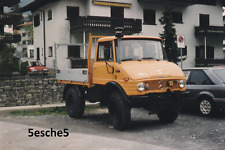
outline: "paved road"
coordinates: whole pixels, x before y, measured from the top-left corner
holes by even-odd
[[[185,114],[181,113],[175,123],[169,124],[164,124],[160,123],[156,115],[149,116],[145,110],[139,109],[132,109],[132,120],[127,130],[121,132],[113,129],[111,125],[107,109],[98,109],[93,112],[85,112],[83,119],[73,119],[66,115],[55,116],[51,115],[43,116],[20,116],[16,117],[4,115],[1,115],[3,111],[0,111],[0,150],[33,150],[45,149],[52,150],[63,149],[68,150],[72,149],[74,150],[78,149],[99,150],[123,149],[134,150],[156,149],[161,150],[168,149],[181,150],[225,150],[225,115],[214,118],[207,118],[194,114]],[[68,129],[69,135],[68,137],[29,137],[28,129],[32,128],[39,131],[47,131],[52,128],[57,131],[61,130]]]
[[[147,144],[131,141],[105,137],[93,135],[70,132],[68,137],[28,137],[28,130],[30,126],[13,123],[6,122],[0,121],[0,149],[3,150],[59,150],[143,150],[147,149],[158,150],[170,150],[169,148],[151,145],[152,144]],[[36,127],[31,127],[38,131],[44,130],[46,131],[51,129]]]

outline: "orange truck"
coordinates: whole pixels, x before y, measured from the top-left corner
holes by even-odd
[[[74,60],[75,67],[65,69],[57,67],[56,76],[58,84],[59,83],[65,84],[63,93],[63,97],[66,103],[66,108],[69,116],[75,118],[79,118],[83,116],[85,107],[85,101],[88,101],[92,103],[99,102],[101,106],[107,106],[112,123],[112,124],[115,129],[122,130],[126,128],[131,118],[131,108],[143,108],[149,111],[149,114],[156,114],[161,122],[174,122],[178,116],[178,111],[180,106],[179,97],[186,89],[186,82],[185,77],[181,69],[175,64],[167,61],[165,52],[164,52],[161,39],[157,37],[135,36],[123,36],[122,29],[118,28],[115,36],[103,37],[89,35],[89,42],[87,55],[87,59]],[[79,65],[79,61],[87,62],[80,66]],[[96,45],[92,40],[98,38]]]

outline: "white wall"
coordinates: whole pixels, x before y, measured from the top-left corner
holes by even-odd
[[[46,18],[45,16],[46,28],[46,59],[47,67],[52,68],[54,67],[53,62],[55,58],[55,52],[54,43],[61,44],[79,44],[83,42],[83,32],[70,33],[70,27],[69,22],[66,18],[66,6],[78,6],[80,10],[80,16],[101,16],[110,17],[110,6],[105,6],[93,5],[91,0],[64,0],[52,3],[51,3],[39,9],[45,10]],[[204,37],[195,37],[195,27],[199,25],[199,14],[210,14],[210,26],[223,26],[223,19],[221,15],[223,11],[221,6],[196,5],[186,6],[179,5],[179,6],[174,5],[173,7],[175,12],[182,12],[183,18],[183,24],[175,24],[177,31],[177,35],[185,35],[185,43],[188,48],[188,56],[182,65],[185,67],[194,67],[195,63],[195,47],[200,45],[204,45]],[[114,2],[128,3],[132,3],[132,8],[124,8],[124,18],[130,18],[143,19],[143,9],[151,9],[156,10],[156,25],[143,25],[140,35],[156,36],[163,32],[163,28],[159,21],[158,21],[161,17],[165,7],[164,5],[156,4],[145,3],[141,3],[136,0],[114,0]],[[41,55],[41,62],[44,63],[43,54],[44,50],[43,45],[43,22],[41,21],[39,26],[34,28],[34,37],[35,53],[38,46],[40,49]],[[224,55],[222,49],[222,37],[211,37],[207,39],[207,45],[214,46],[215,54],[215,58],[219,59],[223,59]],[[68,55],[66,46],[59,46],[57,49],[57,55],[63,58],[66,58]],[[70,68],[70,60],[66,59],[67,60],[63,59],[58,65],[63,68]],[[51,9],[52,11],[52,20],[47,21],[47,11]],[[53,47],[53,57],[48,57],[48,47]],[[92,32],[92,35],[107,35],[107,32]],[[88,44],[88,38],[89,32],[85,32],[85,40]],[[34,12],[34,15],[38,13],[43,14],[38,10]],[[111,0],[104,0],[109,1]]]

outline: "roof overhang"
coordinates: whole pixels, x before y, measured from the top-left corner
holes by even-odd
[[[55,2],[56,1],[60,1],[58,0],[36,0],[27,5],[21,8],[20,11],[23,12],[31,11],[32,12],[49,3]]]

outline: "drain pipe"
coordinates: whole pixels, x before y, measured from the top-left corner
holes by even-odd
[[[46,66],[46,33],[45,29],[46,31],[45,26],[45,11],[44,11],[40,9],[37,9],[42,12],[43,16],[43,36],[44,50],[44,66]]]

